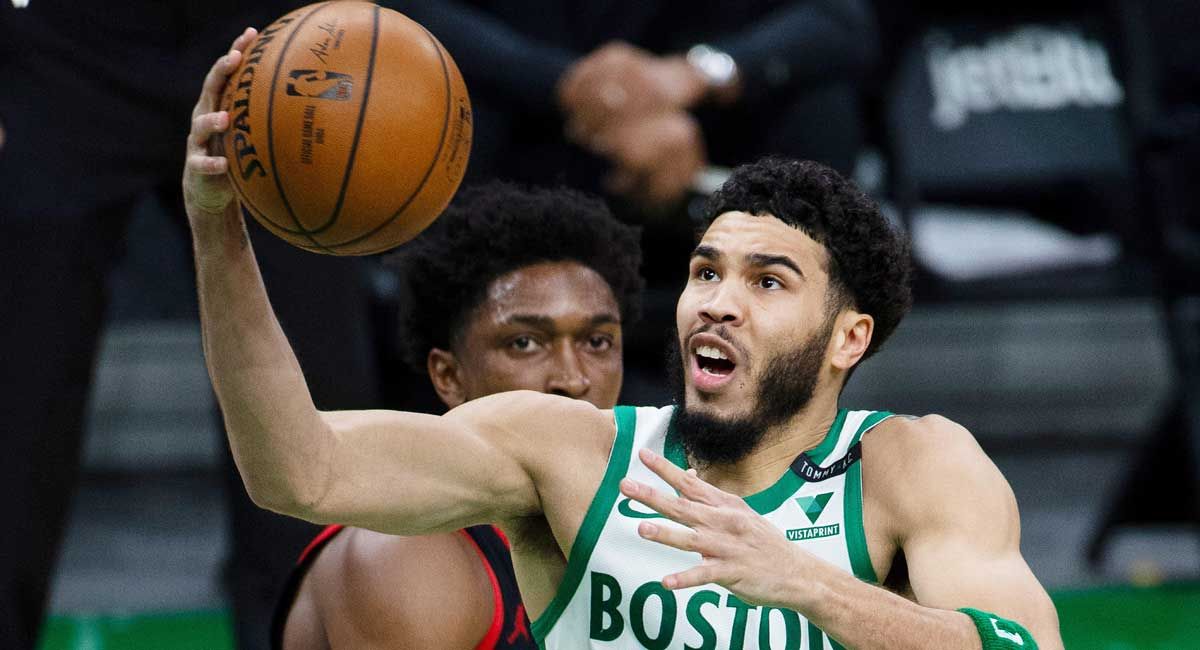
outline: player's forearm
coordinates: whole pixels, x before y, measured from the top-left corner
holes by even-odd
[[[801,612],[816,625],[847,648],[863,650],[914,650],[934,647],[949,650],[979,650],[982,644],[971,620],[960,612],[921,606],[884,589],[862,581],[826,563],[817,561],[811,569],[796,577],[787,606]]]
[[[204,348],[207,366],[222,412],[235,461],[251,498],[261,506],[292,514],[316,501],[323,490],[331,441],[329,431],[312,401],[299,365],[271,308],[241,216],[234,202],[221,215],[191,216]]]

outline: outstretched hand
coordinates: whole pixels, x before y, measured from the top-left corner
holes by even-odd
[[[219,100],[229,76],[240,64],[245,50],[258,34],[254,28],[248,28],[233,41],[230,51],[216,61],[205,78],[200,95],[193,110],[191,129],[188,139],[183,184],[185,207],[193,227],[207,215],[222,215],[234,199],[234,190],[227,176],[228,163],[224,155],[215,155],[210,139],[229,128],[230,118],[228,112],[217,110]]]
[[[662,584],[669,589],[681,589],[709,583],[719,584],[747,603],[770,606],[788,607],[788,579],[802,574],[808,555],[787,540],[781,531],[747,505],[743,499],[707,483],[692,470],[684,471],[653,451],[643,449],[639,452],[642,462],[678,492],[679,496],[669,496],[627,477],[620,484],[621,493],[686,528],[659,525],[648,521],[639,525],[638,534],[645,539],[685,551],[699,553],[702,559],[698,566],[663,577]]]

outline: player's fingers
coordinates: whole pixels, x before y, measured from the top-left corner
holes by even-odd
[[[211,112],[217,108],[220,94],[226,83],[229,75],[236,68],[241,56],[241,52],[231,51],[218,59],[209,70],[202,84],[201,92],[193,109],[193,118],[203,113]]]
[[[244,50],[251,44],[258,34],[254,28],[248,26],[232,43],[229,51],[224,55],[216,60],[206,75],[202,88],[201,98],[197,105],[197,111],[208,111],[215,107],[216,99],[223,88],[228,77],[241,62]]]
[[[671,590],[685,589],[696,586],[718,582],[718,573],[715,567],[710,563],[704,562],[690,569],[663,577],[662,585]]]
[[[222,156],[211,156],[201,153],[195,153],[188,156],[186,160],[186,165],[187,169],[197,174],[204,175],[220,175],[226,172],[228,168],[228,162],[226,158]]]
[[[241,62],[242,52],[238,50],[231,50],[216,61],[206,77],[202,91],[205,96],[212,99],[214,103],[225,85],[229,76]]]
[[[638,525],[638,533],[642,538],[672,547],[680,550],[692,552],[699,552],[698,546],[700,542],[699,534],[695,529],[663,526],[652,522],[644,522]]]
[[[224,132],[229,126],[229,114],[223,110],[211,113],[204,113],[193,118],[189,142],[189,146],[197,150],[204,150],[212,134]]]
[[[725,493],[702,479],[696,474],[686,472],[662,456],[648,449],[641,449],[638,456],[644,464],[681,494],[691,500],[712,505],[724,501],[719,497]]]
[[[626,478],[621,481],[620,486],[621,493],[663,516],[683,525],[694,525],[698,523],[698,513],[694,510],[694,505],[681,498],[669,496],[639,482]]]
[[[231,46],[231,50],[235,50],[243,53],[253,40],[257,37],[258,33],[256,29],[252,27],[247,27],[233,42]]]

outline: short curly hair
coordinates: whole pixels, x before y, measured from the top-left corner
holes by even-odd
[[[872,316],[875,324],[872,340],[863,358],[871,357],[888,338],[911,307],[912,299],[911,285],[912,263],[908,239],[888,222],[877,204],[836,171],[817,162],[768,157],[757,162],[736,168],[722,187],[708,199],[704,213],[703,226],[706,230],[717,217],[733,210],[760,216],[771,215],[800,230],[825,247],[830,256],[831,304],[837,307],[850,307]]]
[[[574,261],[597,272],[610,287],[619,306],[622,322],[627,325],[639,319],[644,281],[640,275],[641,255],[638,230],[617,220],[602,200],[567,188],[528,188],[495,180],[479,186],[463,188],[445,212],[424,233],[386,258],[385,263],[399,272],[400,286],[399,346],[408,364],[423,372],[429,351],[434,348],[449,349],[468,323],[470,315],[484,302],[490,283],[507,273],[542,262]]]

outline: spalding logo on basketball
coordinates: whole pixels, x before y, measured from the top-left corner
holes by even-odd
[[[414,237],[442,212],[458,187],[466,168],[472,134],[471,109],[465,85],[452,58],[426,29],[397,12],[365,2],[336,1],[313,4],[291,12],[264,29],[245,52],[241,66],[231,75],[219,107],[231,114],[231,127],[220,140],[243,209],[276,235],[306,250],[335,255],[364,255],[384,251]]]

